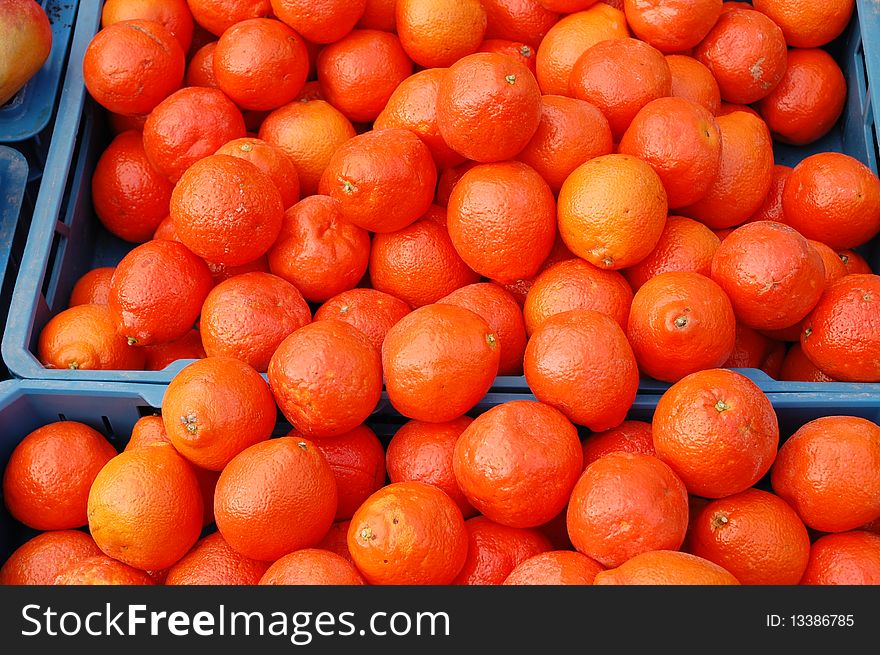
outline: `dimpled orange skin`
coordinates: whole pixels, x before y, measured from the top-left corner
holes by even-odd
[[[129,344],[143,346],[172,341],[185,335],[191,330],[200,312],[202,304],[213,286],[213,281],[207,265],[184,245],[175,241],[151,241],[137,247],[128,253],[117,266],[112,279],[108,301],[108,306],[119,334],[127,339]]]
[[[793,169],[787,166],[776,164],[773,168],[770,189],[762,204],[754,214],[748,218],[746,222],[754,222],[760,220],[767,220],[785,223],[782,200],[785,184]]]
[[[524,43],[505,39],[486,39],[480,45],[477,50],[479,52],[489,52],[503,54],[518,60],[522,63],[535,75],[536,71],[535,59],[536,55],[536,49]]]
[[[484,319],[497,338],[500,352],[498,375],[522,375],[522,364],[527,338],[522,311],[513,296],[501,286],[490,283],[478,283],[461,287],[436,302],[455,305],[468,309]]]
[[[193,17],[185,0],[109,0],[103,5],[101,20],[102,27],[125,20],[140,19],[153,20],[163,25],[178,41],[185,54],[188,50],[192,40],[194,25]]]
[[[285,212],[278,238],[268,253],[269,266],[273,273],[294,285],[308,301],[322,302],[338,294],[353,288],[363,277],[368,267],[370,248],[370,237],[367,231],[344,220],[341,211],[341,203],[327,196],[317,195],[304,198]]]
[[[158,226],[168,213],[168,209],[173,185],[151,165],[145,154],[141,132],[130,130],[117,136],[99,158],[92,177],[92,198],[96,215],[110,232],[130,242],[141,243],[149,240]]]
[[[345,220],[372,232],[394,232],[409,225],[426,212],[432,203],[437,177],[437,171],[429,150],[416,135],[407,130],[391,128],[383,130],[373,130],[353,138],[342,145],[331,157],[319,183],[319,192],[337,200],[340,204],[340,211]]]
[[[401,482],[387,485],[368,498],[352,518],[347,537],[349,549],[357,567],[369,584],[444,585],[452,582],[464,564],[468,551],[468,537],[460,510],[446,494],[435,487],[419,482]]]
[[[619,271],[601,269],[579,258],[557,262],[539,274],[528,291],[523,308],[526,330],[531,336],[545,319],[553,315],[574,309],[592,309],[612,318],[625,330],[633,297],[632,289]]]
[[[880,380],[880,332],[877,321],[880,292],[880,277],[872,274],[850,274],[829,287],[802,325],[800,342],[806,356],[826,374],[840,381],[855,382],[871,382]]]
[[[603,457],[586,467],[573,489],[567,511],[568,532],[575,549],[609,568],[616,567],[638,554],[651,550],[679,548],[684,540],[688,522],[688,496],[684,485],[668,466],[654,456],[634,453],[614,452]]]
[[[239,22],[228,29],[221,35],[213,55],[213,69],[219,87],[242,109],[266,111],[275,109],[295,99],[305,82],[308,72],[308,53],[301,36],[280,21],[264,18],[255,18]]]
[[[367,497],[383,486],[386,476],[384,447],[375,434],[367,425],[362,425],[349,432],[332,437],[324,437],[315,441],[315,445],[324,456],[333,472],[337,487],[337,510],[334,521],[348,520]],[[289,436],[300,436],[294,431]]]
[[[268,273],[252,272],[235,276],[219,284],[210,292],[203,305],[200,320],[201,339],[207,355],[234,357],[248,364],[258,371],[265,372],[271,358],[280,343],[290,334],[311,321],[311,311],[297,288],[282,279]]]
[[[771,473],[771,481],[774,491],[794,508],[808,527],[824,532],[842,532],[860,527],[880,516],[880,427],[865,419],[849,416],[828,416],[811,421],[803,426],[782,445]]]
[[[786,43],[781,29],[771,20],[761,13],[750,9],[734,8],[723,13],[704,39],[695,48],[694,57],[710,69],[719,84],[722,99],[730,103],[749,104],[764,98],[778,85],[786,70],[787,54]]]
[[[0,586],[13,585],[51,585],[59,573],[68,567],[85,559],[102,554],[92,538],[86,533],[76,530],[60,530],[40,533],[23,544],[12,553],[0,569]]]
[[[185,555],[198,539],[203,525],[203,499],[193,467],[171,447],[159,446],[123,452],[112,459],[98,474],[89,493],[88,504],[89,530],[98,545],[105,554],[133,567],[145,570],[167,569]]]
[[[853,531],[844,533],[823,535],[812,544],[809,562],[800,583],[804,585],[880,585],[880,536],[863,531]]]
[[[117,334],[117,327],[107,305],[84,304],[71,307],[52,318],[40,332],[37,347],[37,354],[41,364],[47,368],[78,370],[143,370],[145,361],[143,350],[130,346],[124,336]]]
[[[602,565],[579,552],[567,550],[558,550],[538,554],[522,562],[514,568],[503,582],[504,585],[592,585],[596,575],[605,569]]]
[[[354,565],[336,553],[315,548],[299,550],[281,557],[273,563],[259,581],[259,585],[365,585],[363,578]]]
[[[312,442],[301,438],[282,437],[261,442],[241,452],[222,472],[215,493],[215,515],[218,529],[232,548],[250,558],[262,561],[273,561],[288,553],[317,544],[329,531],[336,511],[337,495],[335,480],[329,464]]]
[[[253,368],[238,360],[228,357],[210,357],[189,364],[174,377],[166,390],[163,402],[163,419],[166,431],[174,447],[192,463],[203,468],[219,471],[238,453],[253,444],[269,438],[274,427],[277,415],[273,398],[264,380]]]
[[[356,288],[340,293],[327,301],[315,312],[314,321],[334,319],[348,323],[362,332],[370,341],[380,353],[387,333],[397,322],[411,311],[410,305],[389,294],[373,289]]]
[[[430,68],[416,73],[407,78],[395,89],[384,108],[373,124],[373,129],[400,128],[412,130],[429,149],[437,167],[441,169],[457,165],[463,162],[464,158],[453,150],[444,140],[440,133],[437,121],[437,98],[441,82],[446,72],[446,68]]]
[[[197,24],[206,31],[218,37],[227,29],[238,22],[252,18],[268,16],[272,10],[269,0],[237,0],[233,2],[229,2],[222,0],[186,0]]]
[[[512,58],[496,53],[475,53],[462,58],[449,67],[439,86],[437,101],[437,121],[441,136],[452,149],[466,158],[483,163],[504,161],[515,156],[528,144],[538,127],[541,115],[541,93],[535,78],[526,66]],[[487,111],[492,119],[486,120]]]
[[[213,70],[213,54],[217,45],[217,41],[212,41],[195,52],[190,58],[187,67],[185,82],[185,86],[197,86],[213,88],[219,88]]]
[[[787,70],[781,81],[771,93],[759,102],[758,109],[768,126],[775,140],[796,145],[812,143],[828,133],[836,123],[844,108],[847,92],[846,80],[839,66],[829,54],[822,49],[802,50],[789,50]]]
[[[871,267],[862,255],[850,249],[838,250],[838,254],[846,269],[848,275],[855,274],[872,274],[873,272]]]
[[[834,378],[822,372],[804,353],[800,343],[793,343],[786,354],[781,367],[779,379],[786,381],[821,382],[835,382]]]
[[[271,178],[253,164],[245,160],[227,155],[211,155],[193,164],[183,175],[175,187],[171,197],[170,214],[179,239],[196,254],[214,263],[230,265],[242,265],[254,260],[267,252],[279,235],[284,211],[281,194]]]
[[[89,490],[99,472],[116,454],[114,447],[99,433],[87,425],[73,421],[58,421],[32,431],[15,447],[4,470],[2,488],[5,505],[11,515],[26,525],[39,530],[57,530],[79,528],[87,523],[86,508]]]
[[[477,283],[480,279],[479,274],[471,270],[455,250],[445,224],[446,210],[433,205],[426,215],[412,224],[393,233],[377,234],[373,237],[369,263],[370,281],[374,288],[399,298],[414,308],[436,302],[446,295],[466,285]],[[441,220],[433,220],[437,215]]]
[[[582,467],[582,452],[576,428],[562,413],[546,404],[532,401],[512,401],[494,407],[481,415],[466,428],[456,443],[453,463],[456,480],[470,503],[480,512],[493,521],[510,527],[531,528],[548,522],[563,510]]]
[[[671,215],[667,219],[663,232],[655,248],[645,259],[623,271],[624,276],[631,286],[636,291],[650,279],[662,273],[677,271],[690,271],[707,276],[711,274],[712,259],[721,241],[711,230],[701,223],[685,217]]]
[[[273,355],[268,368],[268,379],[278,406],[294,427],[310,439],[342,434],[358,427],[374,411],[382,392],[382,368],[379,354],[364,334],[350,325],[334,319],[307,324],[286,338]]]
[[[413,65],[395,34],[374,30],[353,30],[341,39],[325,46],[318,55],[317,68],[321,91],[326,101],[341,111],[351,122],[372,122],[380,113],[399,84],[413,73]]]
[[[612,452],[625,452],[655,455],[651,427],[650,423],[632,420],[627,420],[616,427],[605,431],[588,435],[582,443],[582,448],[585,468],[595,461]]]
[[[224,154],[243,159],[253,164],[272,179],[281,193],[283,205],[286,210],[300,199],[300,187],[299,178],[296,167],[291,158],[279,147],[257,138],[247,137],[242,139],[235,139],[221,146],[215,154]]]
[[[754,0],[754,8],[770,17],[783,31],[787,44],[794,48],[812,48],[825,45],[841,34],[846,27],[852,15],[855,4],[853,0],[839,0],[827,3],[803,3],[796,0]]]
[[[388,444],[385,458],[389,481],[394,482],[417,481],[438,487],[448,495],[457,505],[466,519],[477,514],[477,510],[470,504],[456,481],[453,469],[454,450],[457,440],[473,420],[467,416],[462,416],[447,422],[441,423],[429,423],[412,419],[399,428]]]
[[[809,314],[819,300],[825,288],[825,272],[821,257],[798,232],[784,224],[759,220],[736,229],[720,245],[713,259],[711,276],[728,294],[738,319],[751,328],[770,330],[786,328],[796,324]]]
[[[670,95],[687,99],[702,105],[713,115],[717,114],[721,104],[720,93],[717,82],[709,69],[692,57],[683,55],[667,55],[665,58],[670,69],[672,81]]]
[[[719,285],[706,276],[692,272],[667,272],[654,277],[644,284],[635,295],[629,316],[627,335],[641,370],[656,379],[674,382],[695,371],[723,366],[733,350],[736,335],[734,311],[729,299]]]
[[[338,41],[351,31],[364,12],[367,4],[366,0],[271,0],[272,10],[278,18],[286,23],[310,41],[322,44]]]
[[[558,14],[547,10],[536,0],[481,0],[487,15],[487,26],[486,35],[487,39],[499,38],[520,41],[536,47],[558,18]]]
[[[214,153],[223,145],[231,140],[246,137],[246,127],[241,112],[229,98],[218,89],[199,87],[188,87],[175,92],[156,107],[147,118],[143,128],[145,153],[155,168],[173,182],[177,182],[186,169],[199,160]]]
[[[452,243],[465,262],[478,273],[495,281],[508,283],[533,276],[552,249],[556,231],[553,193],[535,170],[520,162],[510,161],[479,165],[466,172],[454,187],[447,206],[447,225]]]
[[[631,38],[621,38],[602,41],[591,47],[578,59],[573,68],[569,82],[568,95],[587,101],[599,108],[608,119],[615,142],[620,139],[640,109],[651,101],[671,95],[671,73],[662,53],[644,42]]]
[[[807,565],[810,551],[810,539],[806,528],[794,510],[778,496],[758,489],[749,489],[744,492],[708,503],[696,517],[691,534],[691,553],[714,562],[731,572],[742,584],[797,585]]]
[[[622,423],[635,397],[640,379],[635,357],[623,331],[613,319],[592,310],[571,310],[547,318],[532,335],[527,345],[524,360],[524,370],[527,384],[538,399],[558,409],[576,424],[583,425],[594,431],[610,429]]]
[[[75,563],[59,572],[52,584],[59,585],[151,585],[157,584],[152,577],[145,572],[132,567],[104,555],[98,555]]]
[[[593,584],[604,585],[739,585],[738,581],[731,573],[719,566],[705,559],[686,553],[668,550],[658,550],[643,553],[629,560],[617,568],[597,573]]]
[[[486,29],[486,14],[480,0],[433,0],[427,3],[420,0],[399,0],[396,4],[396,29],[404,49],[415,63],[425,68],[449,66],[462,57],[474,53],[482,42]]]
[[[808,240],[808,244],[815,249],[822,259],[825,272],[825,288],[830,287],[833,283],[847,275],[846,267],[836,252],[831,248],[825,244],[817,241]]]
[[[721,157],[719,170],[707,193],[697,202],[679,209],[679,213],[699,221],[713,229],[730,227],[740,224],[755,213],[761,206],[771,187],[774,162],[771,137],[765,123],[759,118],[743,112],[734,113],[716,118],[721,134]]]
[[[353,559],[349,550],[347,540],[347,535],[350,524],[350,520],[333,523],[330,529],[324,537],[317,544],[317,548],[334,552],[353,564]]]
[[[432,304],[417,309],[404,317],[388,331],[382,349],[382,366],[389,401],[400,413],[409,418],[438,423],[453,420],[473,408],[488,392],[497,374],[500,357],[500,349],[495,335],[484,320],[469,310],[454,305]]]
[[[584,101],[559,95],[544,95],[542,99],[542,113],[538,128],[529,142],[516,158],[534,168],[547,182],[553,192],[558,193],[563,183],[570,173],[582,163],[597,156],[609,154],[613,151],[612,137],[608,121],[598,108]]]
[[[630,155],[612,154],[593,159],[579,166],[564,182],[559,194],[557,211],[560,235],[571,252],[600,268],[618,270],[634,265],[649,255],[658,242],[665,226],[668,207],[666,193],[659,177],[647,163]]]
[[[170,586],[187,585],[256,585],[269,567],[269,562],[262,562],[243,556],[232,548],[218,531],[203,538],[182,558],[168,570],[165,584]]]
[[[673,385],[660,397],[652,424],[654,445],[658,457],[669,465],[685,484],[689,493],[709,498],[718,498],[740,492],[752,486],[768,472],[776,456],[779,439],[779,428],[775,412],[768,398],[756,385],[743,375],[726,369],[711,369],[691,374]]]
[[[785,222],[796,229],[807,238],[823,242],[836,250],[853,248],[868,241],[880,231],[880,181],[867,166],[855,159],[841,153],[828,152],[813,155],[804,159],[795,167],[786,183],[782,201]]]
[[[452,584],[463,585],[501,585],[513,569],[523,561],[541,553],[550,551],[552,547],[550,541],[539,530],[513,528],[496,523],[483,516],[478,516],[464,522],[468,535],[468,555],[464,565]]]
[[[638,112],[622,137],[617,152],[638,157],[649,163],[661,179],[667,194],[667,202],[671,209],[691,204],[701,199],[707,193],[719,170],[721,158],[721,139],[720,130],[714,117],[703,106],[682,98],[667,97],[651,101]]]
[[[107,26],[96,34],[89,43],[83,58],[83,78],[88,91],[99,104],[115,113],[131,116],[147,114],[164,99],[179,88],[183,79],[185,67],[184,53],[179,43],[164,25],[151,20],[129,20]]]

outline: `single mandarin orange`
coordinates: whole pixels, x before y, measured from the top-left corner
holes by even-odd
[[[364,579],[353,564],[336,553],[315,548],[296,550],[280,558],[273,563],[259,581],[259,585],[365,585]]]
[[[99,267],[89,271],[81,276],[72,289],[68,306],[73,307],[78,305],[89,304],[107,305],[108,301],[110,284],[115,267]]]
[[[625,0],[624,4],[627,21],[636,36],[666,54],[682,52],[697,45],[715,24],[722,12],[722,0]]]
[[[849,23],[855,4],[853,0],[835,0],[831,2],[819,4],[797,2],[793,0],[754,0],[754,8],[765,14],[780,27],[789,46],[795,48],[813,48],[827,44],[841,34]]]
[[[808,315],[822,296],[825,286],[825,272],[821,256],[797,231],[784,224],[768,221],[759,221],[739,227],[721,243],[713,259],[711,277],[724,289],[731,301],[738,320],[755,329],[782,329],[796,324]]]
[[[162,570],[174,564],[196,543],[203,525],[203,501],[199,484],[192,466],[171,446],[162,445],[123,452],[112,459],[100,470],[91,487],[88,497],[88,522],[90,533],[105,554],[133,567],[144,570]]]
[[[84,560],[103,554],[89,534],[76,530],[60,530],[40,533],[17,548],[0,568],[0,586],[13,585],[51,585],[63,570]]]
[[[809,561],[800,584],[805,585],[880,585],[880,535],[859,531],[853,531],[844,533],[823,535],[816,540],[811,547]]]
[[[825,272],[825,287],[828,288],[833,283],[847,275],[846,268],[840,258],[834,250],[825,244],[814,240],[808,240],[808,242],[818,253],[822,259]]]
[[[799,343],[794,343],[788,350],[785,356],[780,372],[780,379],[786,381],[821,382],[832,382],[836,380],[824,373],[807,357]]]
[[[464,431],[456,442],[453,463],[455,478],[467,499],[484,516],[500,524],[517,528],[529,528],[541,525],[558,515],[565,507],[575,483],[583,468],[580,444],[575,426],[559,411],[548,405],[531,401],[510,401],[494,407],[477,417]]]
[[[130,130],[117,135],[98,160],[91,181],[92,200],[96,216],[111,233],[127,241],[140,243],[150,240],[161,221],[167,216],[173,185],[158,171],[152,166],[145,153],[141,132]]]
[[[341,211],[341,203],[328,196],[314,195],[305,198],[286,210],[283,217],[279,236],[268,252],[269,269],[276,275],[293,285],[310,302],[322,302],[357,285],[367,270],[370,253],[370,236],[366,230],[344,220]]]
[[[312,442],[302,438],[282,437],[258,443],[242,451],[223,470],[218,481],[214,502],[217,528],[229,545],[241,555],[261,561],[274,561],[291,552],[316,545],[329,532],[337,507],[337,490],[332,470],[324,457]]]
[[[850,416],[826,416],[806,423],[782,445],[771,472],[771,481],[774,492],[790,504],[808,527],[824,532],[842,532],[857,528],[880,517],[880,427],[866,419]]]
[[[595,577],[594,584],[601,585],[727,585],[738,585],[738,581],[730,572],[714,563],[691,554],[670,550],[656,550],[640,554],[614,569],[600,572]]]
[[[354,562],[348,547],[347,537],[350,521],[348,520],[334,523],[323,539],[321,539],[315,547],[335,553],[353,564]]]
[[[536,0],[480,0],[487,14],[487,23],[486,38],[499,38],[525,42],[536,47],[558,18],[558,14],[545,8]]]
[[[382,367],[379,353],[366,336],[355,327],[338,320],[322,320],[304,326],[294,332],[283,341],[272,356],[268,369],[268,379],[279,408],[295,429],[308,438],[330,437],[348,432],[359,426],[375,409],[382,392]]]
[[[612,154],[595,158],[579,166],[564,182],[559,194],[557,211],[559,232],[565,244],[573,253],[600,268],[619,270],[633,265],[647,257],[656,246],[664,229],[668,209],[666,193],[661,180],[648,163],[630,155]]]
[[[538,399],[558,409],[576,424],[583,425],[594,431],[610,429],[622,423],[635,398],[639,381],[636,359],[623,331],[614,320],[596,311],[577,309],[548,317],[531,336],[526,348],[524,360],[524,370],[527,384]]]
[[[689,100],[705,107],[711,114],[716,115],[720,107],[720,90],[717,82],[709,69],[704,65],[690,56],[673,54],[665,57],[670,70],[672,80],[671,95]]]
[[[152,585],[156,584],[152,577],[144,571],[132,567],[105,555],[98,555],[73,563],[60,571],[53,582],[54,585]]]
[[[870,274],[874,273],[871,267],[862,255],[852,250],[845,249],[843,250],[838,250],[838,254],[846,269],[848,275],[853,274]]]
[[[654,444],[658,457],[672,468],[685,484],[690,493],[708,498],[719,498],[743,491],[752,486],[768,472],[776,456],[779,439],[778,421],[771,402],[756,384],[741,374],[725,369],[708,369],[691,374],[671,386],[659,399],[652,423]]]
[[[193,35],[194,21],[186,0],[108,0],[104,4],[102,9],[101,22],[102,28],[122,21],[139,19],[154,21],[163,25],[177,40],[183,52],[187,53],[190,47]]]
[[[394,32],[396,23],[395,16],[396,0],[366,0],[366,5],[363,14],[356,25],[357,27],[365,29],[374,29],[391,32]]]
[[[213,55],[217,45],[217,41],[212,41],[201,48],[193,54],[188,63],[185,78],[185,85],[191,87],[196,87],[219,88],[213,68]]]
[[[536,171],[524,163],[510,161],[479,165],[466,172],[454,187],[447,206],[447,222],[449,234],[455,249],[469,267],[481,275],[502,283],[508,283],[533,276],[551,251],[556,231],[556,204],[551,189]]]
[[[143,370],[145,362],[144,352],[140,349],[132,347],[124,336],[117,333],[117,326],[107,305],[81,304],[64,310],[49,320],[40,332],[37,345],[37,357],[45,368],[77,370]]]
[[[268,386],[258,373],[244,362],[228,357],[208,357],[188,365],[176,375],[166,389],[163,401],[163,421],[171,442],[180,453],[196,466],[217,471],[222,470],[234,456],[251,445],[269,438],[274,428],[277,413]]]
[[[761,206],[744,222],[753,222],[762,220],[786,223],[784,216],[782,204],[782,200],[785,184],[793,168],[783,165],[776,164],[773,168],[770,188]]]
[[[143,129],[144,149],[149,160],[157,170],[173,182],[177,182],[189,167],[201,159],[213,154],[223,145],[231,140],[246,137],[246,127],[241,112],[229,98],[218,89],[199,87],[187,87],[172,94],[160,103],[148,116]]]
[[[575,309],[588,309],[600,312],[615,320],[622,329],[626,328],[634,292],[619,271],[601,269],[579,258],[573,258],[555,263],[544,270],[537,276],[527,293],[522,311],[524,316],[527,333],[532,335],[548,317]]]
[[[529,142],[537,130],[541,115],[541,93],[534,76],[524,64],[502,54],[480,52],[463,57],[449,67],[440,83],[437,98],[437,122],[441,136],[454,151],[469,159],[483,163],[503,161],[515,157]],[[487,112],[492,116],[492,120],[484,120]]]
[[[129,345],[144,346],[173,341],[186,335],[193,327],[205,298],[214,285],[206,263],[182,244],[175,241],[149,241],[133,249],[118,263],[112,279],[108,301],[109,311],[120,335],[128,340]]]
[[[462,57],[474,53],[483,41],[487,26],[486,11],[479,0],[398,0],[395,9],[395,26],[402,45],[408,56],[417,64],[425,68],[450,66]]]
[[[488,392],[497,374],[500,354],[497,338],[483,319],[469,310],[454,305],[433,304],[421,307],[406,315],[388,331],[382,347],[382,366],[388,398],[395,409],[406,417],[429,422],[445,422],[455,419],[473,408]]]
[[[177,360],[201,359],[207,356],[204,349],[201,336],[198,330],[192,329],[182,337],[170,342],[143,347],[145,359],[144,370],[153,371],[162,370]]]
[[[355,564],[369,584],[442,585],[452,583],[464,564],[468,551],[468,538],[463,518],[457,506],[444,492],[433,486],[419,482],[400,482],[387,485],[369,497],[353,516],[348,533],[348,545]]]
[[[272,179],[281,194],[283,206],[286,210],[296,203],[300,196],[300,187],[299,178],[296,167],[291,158],[279,147],[268,143],[258,138],[247,137],[233,140],[220,147],[215,154],[221,154],[239,158],[250,162]]]
[[[408,226],[427,211],[433,199],[437,178],[436,167],[429,150],[415,134],[406,129],[391,128],[370,131],[355,137],[339,147],[329,160],[319,182],[319,192],[339,201],[339,210],[343,219],[360,227],[375,232],[393,232]]]
[[[271,7],[276,17],[287,24],[308,40],[320,44],[326,44],[338,41],[350,33],[363,14],[366,8],[367,0],[321,0],[318,4],[311,0],[271,0]]]
[[[219,37],[228,28],[241,21],[253,18],[270,16],[272,10],[269,0],[187,0],[188,5],[198,26],[202,28],[209,34]]]
[[[502,39],[485,39],[478,48],[476,52],[488,52],[502,54],[513,58],[523,64],[535,75],[536,73],[536,49],[533,47],[521,42]]]
[[[2,487],[4,503],[12,517],[29,527],[41,530],[64,530],[82,527],[87,523],[86,506],[90,489],[98,473],[116,454],[115,448],[98,432],[85,424],[73,421],[58,421],[34,430],[24,437],[13,450],[4,471]]]

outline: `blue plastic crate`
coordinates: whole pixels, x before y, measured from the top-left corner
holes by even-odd
[[[60,420],[76,420],[87,424],[104,434],[120,451],[128,441],[132,427],[141,416],[159,414],[166,385],[125,383],[12,380],[0,383],[0,473],[4,470],[13,449],[28,434],[39,427]],[[792,393],[769,395],[779,420],[781,438],[785,439],[806,422],[826,415],[852,415],[880,423],[880,396],[875,394]],[[13,550],[38,533],[13,519],[0,501],[0,564],[6,560]],[[406,420],[383,402],[380,407],[367,422],[385,444]],[[490,393],[468,414],[476,416],[495,406],[513,400],[534,400],[534,396],[520,393]],[[659,395],[639,394],[627,418],[650,422],[659,399]],[[290,426],[281,418],[275,430],[275,437],[289,433]],[[757,485],[769,489],[766,478]]]
[[[0,321],[5,321],[20,263],[23,249],[23,232],[20,228],[19,220],[24,204],[28,172],[28,165],[23,155],[16,150],[5,146],[0,146]],[[5,365],[0,364],[0,380],[10,377]]]
[[[100,12],[95,3],[84,3],[80,9],[52,144],[19,281],[2,344],[3,358],[13,375],[21,378],[63,380],[92,380],[167,383],[186,362],[178,360],[163,371],[83,371],[51,370],[43,368],[35,356],[39,333],[51,317],[66,308],[73,285],[85,273],[95,267],[115,265],[132,246],[106,232],[94,216],[90,194],[90,177],[100,155],[112,137],[103,111],[87,94],[83,84],[81,66],[84,50],[100,25]],[[778,145],[775,152],[779,163],[793,164],[814,152],[829,150],[849,153],[878,171],[877,125],[880,121],[880,110],[871,93],[880,94],[880,6],[866,0],[858,0],[857,13],[845,33],[828,48],[840,64],[848,81],[849,98],[840,123],[821,141],[802,148]],[[819,389],[829,392],[858,392],[874,386],[830,383],[788,383],[774,381],[755,369],[746,372],[767,392]],[[523,377],[497,377],[493,391],[528,393]],[[861,249],[876,271],[880,272],[880,238]],[[643,380],[640,390],[653,393],[668,386],[652,380]],[[873,88],[869,80],[877,80]]]

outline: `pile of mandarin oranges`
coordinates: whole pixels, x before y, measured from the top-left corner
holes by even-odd
[[[169,382],[159,415],[140,418],[121,452],[86,424],[63,420],[34,430],[15,449],[3,475],[3,500],[12,517],[39,533],[14,552],[0,571],[3,584],[880,584],[880,426],[857,416],[821,416],[783,434],[772,400],[738,368],[760,369],[779,381],[880,382],[880,281],[862,254],[880,230],[880,180],[863,162],[837,151],[807,155],[793,168],[775,163],[774,144],[809,146],[839,127],[848,82],[829,50],[853,19],[853,0],[724,2],[701,0],[106,0],[101,25],[81,61],[85,83],[113,132],[90,181],[95,216],[131,249],[115,267],[90,270],[77,281],[68,304],[39,333],[38,356],[48,369],[161,370],[178,359],[193,360]],[[649,422],[632,419],[632,408],[644,377],[668,383]],[[531,394],[486,405],[499,376],[522,376]],[[392,413],[402,425],[390,435],[376,427]]]

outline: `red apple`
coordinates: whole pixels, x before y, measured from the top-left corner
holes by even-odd
[[[52,34],[50,22],[45,12],[39,4],[33,0],[1,0],[0,5],[0,49],[0,105],[4,104],[18,92],[37,72],[48,58],[52,43]]]

